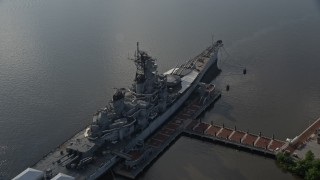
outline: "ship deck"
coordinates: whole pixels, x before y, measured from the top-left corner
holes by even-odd
[[[59,173],[63,173],[74,177],[77,179],[85,179],[105,163],[109,161],[116,156],[114,155],[110,152],[103,156],[95,156],[93,159],[92,163],[91,163],[84,169],[77,170],[73,169],[67,169],[63,164],[63,160],[67,160],[67,156],[66,149],[69,144],[75,141],[80,138],[83,138],[83,133],[84,135],[85,130],[82,130],[70,139],[45,156],[38,162],[32,167],[39,170],[46,172],[45,171],[49,169],[53,171],[52,172],[53,176]],[[125,144],[126,143],[122,143],[114,146],[113,149],[122,149]]]

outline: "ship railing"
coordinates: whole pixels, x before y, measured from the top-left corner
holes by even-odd
[[[124,125],[120,127],[118,127],[111,129],[103,130],[102,133],[109,133],[114,131],[119,130],[122,128],[127,127],[133,124],[136,120],[135,120],[130,123]],[[110,134],[106,134],[104,135],[108,135]]]
[[[153,96],[158,93],[159,90],[157,90],[150,94],[141,93],[137,93],[133,91],[130,89],[128,89],[130,93],[131,92],[133,95],[138,96],[145,96],[143,97],[148,96],[149,97]],[[136,98],[137,100],[139,99],[137,98]]]

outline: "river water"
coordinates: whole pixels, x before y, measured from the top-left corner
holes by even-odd
[[[91,115],[99,108],[104,106],[112,96],[113,87],[126,87],[132,82],[135,71],[134,64],[127,58],[134,55],[135,43],[139,41],[142,48],[158,59],[160,73],[196,55],[211,43],[211,35],[224,41],[225,50],[221,50],[219,64],[223,72],[214,82],[223,90],[228,83],[231,87],[229,92],[223,91],[223,96],[215,106],[204,115],[203,120],[251,131],[271,136],[275,134],[276,138],[283,139],[295,136],[319,116],[320,100],[320,52],[320,3],[316,0],[245,0],[241,1],[223,0],[147,0],[89,0],[0,0],[0,179],[10,179],[87,125],[91,120]],[[291,175],[280,171],[272,160],[220,146],[186,138],[181,138],[139,178],[144,179],[294,179]],[[247,70],[247,75],[240,74],[245,66]]]

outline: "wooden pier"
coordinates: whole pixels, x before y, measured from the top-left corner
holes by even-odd
[[[260,133],[261,134],[255,134],[239,130],[217,125],[212,123],[210,124],[193,120],[182,133],[187,136],[218,143],[246,150],[271,157],[275,157],[276,153],[283,150],[287,145],[289,143],[273,138],[275,137],[268,137],[264,136]]]

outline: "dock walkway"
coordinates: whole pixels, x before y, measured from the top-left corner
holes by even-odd
[[[264,136],[260,133],[259,135],[239,130],[235,128],[233,129],[222,126],[217,125],[212,123],[210,124],[194,120],[194,121],[189,124],[187,128],[183,131],[184,135],[214,142],[222,143],[228,145],[252,151],[269,156],[274,157],[277,152],[283,150],[286,146],[287,143],[283,141],[277,139]]]
[[[291,141],[291,143],[286,146],[285,150],[290,151],[288,152],[293,153],[295,150],[300,148],[300,146],[303,146],[308,139],[309,139],[311,135],[316,133],[316,132],[320,127],[320,118],[319,118],[307,128],[300,134]]]

